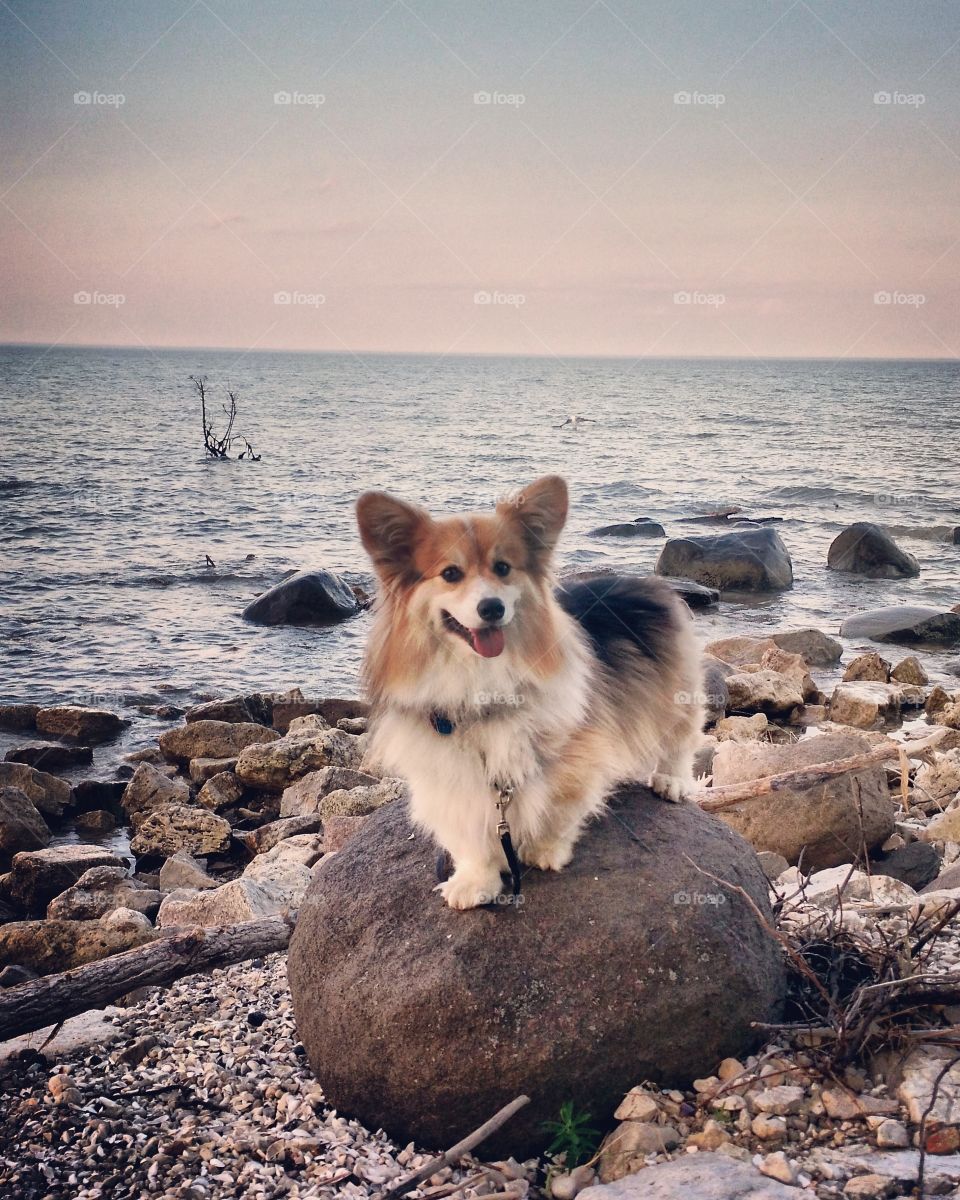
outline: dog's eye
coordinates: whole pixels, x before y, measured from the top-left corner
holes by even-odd
[[[452,584],[460,581],[463,577],[463,571],[458,567],[454,565],[450,565],[441,572],[442,578],[447,582]]]
[[[493,571],[497,576],[504,577],[508,575],[511,569],[510,564],[503,560],[499,560],[493,563]]]

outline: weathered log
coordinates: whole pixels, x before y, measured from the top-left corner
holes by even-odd
[[[285,949],[297,919],[295,913],[213,928],[191,927],[176,930],[144,945],[59,973],[0,990],[0,1040],[37,1030],[108,1003],[133,990],[145,986],[164,986],[190,974],[208,971]]]
[[[921,757],[935,747],[945,735],[945,730],[939,730],[928,738],[911,743],[891,743],[846,758],[802,768],[740,783],[697,789],[690,796],[704,811],[717,812],[740,803],[781,791],[804,791],[846,774],[863,770],[903,755],[907,757]]]

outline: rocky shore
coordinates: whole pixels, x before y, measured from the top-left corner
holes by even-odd
[[[597,1137],[525,1163],[468,1161],[423,1183],[413,1195],[524,1195],[544,1190],[557,1197],[790,1195],[802,1190],[822,1197],[910,1195],[922,1171],[925,1195],[949,1194],[960,1184],[960,755],[960,688],[930,683],[921,640],[898,633],[920,619],[907,615],[873,624],[907,645],[845,656],[840,642],[818,630],[773,630],[768,637],[730,637],[708,644],[706,696],[710,717],[698,761],[703,799],[710,791],[941,735],[919,760],[900,756],[796,790],[769,794],[724,808],[716,815],[750,843],[769,882],[773,923],[790,977],[787,1009],[750,1056],[716,1061],[689,1087],[663,1089],[639,1077],[615,1110],[588,1114]],[[0,985],[9,988],[149,943],[185,927],[212,928],[298,909],[315,875],[379,809],[403,800],[403,781],[382,777],[367,753],[366,706],[356,699],[307,697],[296,692],[228,697],[195,706],[151,744],[129,753],[115,775],[72,785],[63,776],[89,753],[94,763],[124,730],[118,714],[75,706],[0,705],[0,725],[18,736],[0,772]],[[0,1046],[0,1194],[22,1197],[180,1197],[375,1196],[445,1146],[400,1146],[329,1109],[294,1028],[283,955],[121,997],[107,1011],[72,1020],[46,1045],[49,1029]],[[864,1026],[858,1015],[874,988],[913,996],[907,1017],[881,1006]],[[129,833],[129,851],[103,838],[116,828]]]

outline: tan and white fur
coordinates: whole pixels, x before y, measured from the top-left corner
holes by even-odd
[[[700,651],[686,606],[662,580],[601,575],[555,588],[552,566],[554,548],[568,513],[567,487],[559,476],[546,476],[484,515],[435,519],[422,509],[381,492],[366,492],[357,503],[359,531],[381,581],[373,628],[366,652],[365,675],[373,706],[373,752],[384,767],[409,781],[412,820],[452,856],[454,872],[439,888],[450,907],[464,909],[491,902],[499,895],[506,864],[496,830],[498,787],[514,788],[508,821],[522,863],[544,870],[561,870],[570,860],[586,820],[600,812],[612,787],[626,780],[646,780],[665,799],[678,802],[693,783],[692,764],[703,723]],[[440,713],[454,726],[450,734],[439,733],[433,720]]]

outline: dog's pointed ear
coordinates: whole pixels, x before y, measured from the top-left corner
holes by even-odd
[[[362,542],[380,578],[387,583],[415,574],[413,563],[414,544],[418,531],[431,521],[428,513],[419,507],[409,504],[385,492],[369,491],[360,496],[356,505],[357,519]]]
[[[557,475],[547,475],[535,481],[510,500],[501,503],[497,508],[503,515],[507,515],[507,510],[520,527],[533,559],[544,564],[550,557],[566,521],[569,503],[567,486],[563,478]]]

